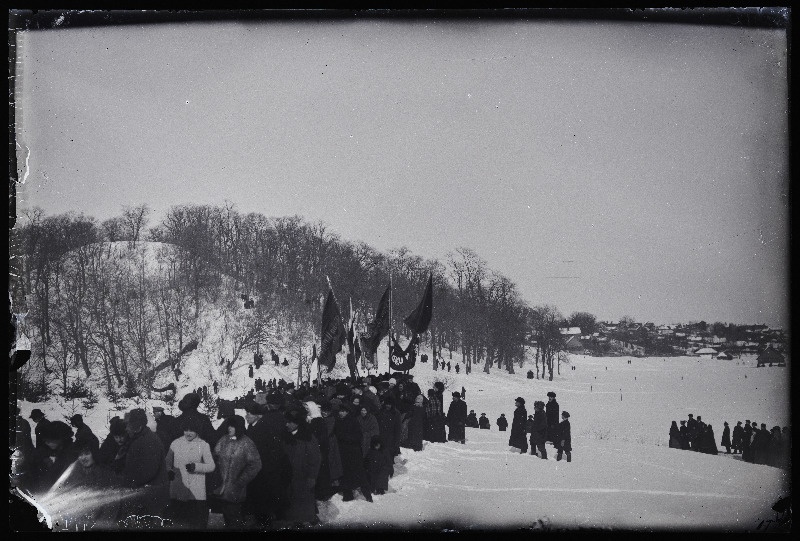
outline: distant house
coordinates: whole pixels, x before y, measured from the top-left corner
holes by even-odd
[[[582,335],[580,327],[566,327],[564,328],[560,328],[559,330],[562,335],[573,336],[578,336]]]
[[[781,366],[785,366],[786,362],[784,355],[773,348],[766,348],[757,358],[757,367],[770,366],[776,365]]]
[[[723,351],[718,354],[716,358],[722,360],[731,360],[734,358],[730,354],[724,351]]]
[[[715,335],[712,338],[712,343],[717,344],[727,343],[727,338],[723,337],[719,337]]]
[[[718,355],[718,351],[712,348],[708,347],[704,347],[699,349],[695,351],[695,355],[705,358],[710,359]]]

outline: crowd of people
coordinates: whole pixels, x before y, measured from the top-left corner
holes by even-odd
[[[226,527],[237,529],[317,524],[317,502],[328,500],[338,492],[346,502],[355,499],[357,492],[367,501],[386,493],[401,447],[422,452],[424,441],[465,443],[468,412],[461,392],[455,392],[445,413],[443,383],[437,382],[424,395],[412,374],[387,374],[310,383],[267,382],[265,391],[253,392],[226,405],[222,424],[215,430],[209,416],[200,412],[201,394],[190,392],[178,402],[179,416],[168,415],[163,407],[155,406],[150,413],[139,407],[109,421],[108,432],[102,442],[77,415],[70,426],[60,421],[49,421],[41,410],[32,410],[33,432],[28,421],[17,414],[18,457],[13,472],[15,485],[35,495],[47,494],[60,477],[58,491],[75,488],[126,489],[135,494],[92,510],[91,517],[72,517],[72,521],[91,520],[124,521],[133,516],[167,517],[178,528],[205,529],[211,509],[221,514]],[[484,414],[478,424],[489,425]],[[245,416],[234,413],[240,406]]]
[[[726,454],[740,454],[744,461],[757,464],[764,464],[776,467],[788,468],[790,460],[791,438],[789,427],[774,426],[770,431],[764,422],[758,428],[758,423],[746,420],[743,427],[739,420],[731,432],[728,422],[724,422],[720,445],[726,449]],[[688,415],[688,420],[680,420],[680,428],[676,421],[672,421],[669,433],[669,447],[718,455],[719,451],[712,426],[704,422],[699,414],[695,420],[693,413]]]
[[[546,443],[552,443],[557,451],[556,459],[560,461],[565,454],[567,462],[571,462],[571,429],[569,420],[570,414],[566,411],[562,411],[559,422],[559,411],[560,407],[556,399],[556,394],[552,391],[547,393],[548,401],[546,405],[543,401],[534,401],[534,415],[528,415],[525,406],[525,399],[518,396],[515,401],[515,409],[512,421],[509,442],[509,446],[518,450],[522,454],[527,453],[530,442],[530,454],[538,456],[542,459],[547,459]],[[501,419],[506,422],[503,414],[498,422],[499,425]]]

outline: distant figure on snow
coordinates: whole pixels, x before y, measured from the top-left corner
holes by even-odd
[[[496,422],[499,429],[499,431],[506,431],[506,430],[508,426],[508,422],[506,418],[504,413],[499,416]]]
[[[465,426],[467,427],[474,428],[478,428],[479,426],[478,420],[476,414],[474,410],[470,410],[469,414],[466,419],[466,423]]]
[[[456,441],[465,444],[465,428],[467,413],[467,406],[465,402],[461,401],[461,395],[457,392],[452,392],[453,399],[449,407],[447,417],[447,421],[449,428],[448,441]]]
[[[457,373],[461,372],[460,371],[460,365],[457,363],[455,367],[456,374]]]
[[[451,370],[451,363],[448,361],[446,365],[447,367],[448,372],[452,371]]]
[[[479,428],[489,430],[490,428],[490,422],[485,413],[481,413],[480,417],[478,420]]]
[[[556,393],[551,391],[547,393],[548,399],[546,406],[547,428],[547,433],[546,440],[554,443],[559,439],[557,434],[559,423],[559,405],[556,399]]]
[[[669,447],[671,448],[682,449],[680,429],[678,427],[676,421],[672,421],[672,423],[669,432]]]
[[[724,422],[724,427],[722,435],[721,446],[726,447],[726,454],[731,454],[731,447],[730,430],[728,422]]]
[[[570,414],[565,410],[561,415],[562,419],[563,419],[558,428],[558,441],[556,442],[557,454],[556,460],[561,461],[563,454],[566,454],[566,458],[567,462],[571,462],[571,428],[569,420]]]
[[[526,427],[527,411],[525,407],[525,400],[521,397],[517,397],[515,401],[515,409],[512,421],[510,437],[508,443],[509,446],[520,449],[520,454],[526,453],[528,449],[528,443],[526,439]]]

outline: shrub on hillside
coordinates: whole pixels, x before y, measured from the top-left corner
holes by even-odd
[[[20,374],[18,382],[17,394],[19,398],[30,402],[37,403],[44,402],[51,396],[44,373],[37,379],[33,379],[21,374]]]
[[[89,394],[89,390],[85,382],[81,380],[76,379],[71,382],[67,387],[62,396],[66,399],[79,399],[87,398]]]

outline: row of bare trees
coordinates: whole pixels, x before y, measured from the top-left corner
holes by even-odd
[[[121,216],[98,223],[95,219],[72,213],[47,217],[38,209],[29,210],[12,231],[12,295],[16,309],[27,312],[35,359],[30,368],[57,374],[66,390],[68,369],[79,367],[87,377],[95,370],[101,370],[109,390],[135,380],[149,389],[159,368],[175,368],[175,361],[187,342],[197,337],[197,322],[205,305],[231,305],[241,295],[259,299],[246,317],[225,320],[224,355],[235,362],[279,333],[297,345],[299,359],[309,364],[311,344],[316,341],[324,296],[330,280],[347,318],[350,302],[362,321],[369,318],[390,279],[393,291],[393,330],[403,332],[402,318],[414,309],[429,274],[434,276],[434,319],[424,340],[439,352],[461,350],[469,373],[476,362],[487,372],[494,366],[512,373],[530,355],[552,379],[552,365],[563,345],[557,326],[565,322],[554,307],[528,307],[512,281],[488,268],[487,263],[467,247],[449,253],[445,263],[424,259],[403,248],[381,253],[366,244],[345,241],[321,223],[309,223],[298,216],[271,218],[256,213],[240,214],[232,205],[181,205],[171,208],[158,224],[148,228],[149,209],[144,205],[124,208]],[[140,245],[143,240],[164,243]]]

